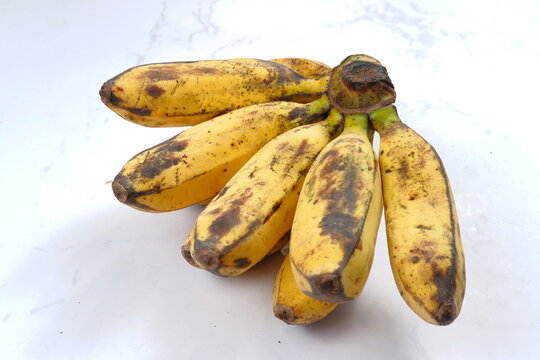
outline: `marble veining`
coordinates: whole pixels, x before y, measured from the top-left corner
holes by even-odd
[[[97,0],[90,2],[5,2],[0,13],[3,55],[0,120],[2,206],[0,210],[0,352],[5,359],[174,359],[183,358],[258,359],[327,358],[408,359],[533,359],[540,351],[540,303],[538,212],[537,179],[540,175],[537,138],[536,89],[540,59],[540,3],[532,0],[466,1],[334,0],[289,1],[207,0],[159,1]],[[103,106],[97,94],[102,82],[130,67],[150,62],[251,57],[266,59],[288,56],[312,58],[333,66],[352,53],[366,53],[381,59],[388,69],[398,93],[396,104],[403,119],[436,147],[450,176],[456,201],[467,260],[468,287],[461,315],[450,327],[437,328],[420,321],[399,298],[388,264],[384,225],[380,229],[373,269],[361,297],[355,303],[340,305],[334,314],[317,324],[305,328],[284,325],[272,315],[270,291],[281,257],[271,257],[239,278],[224,279],[193,269],[182,261],[179,248],[202,208],[197,206],[170,213],[155,214],[142,213],[116,202],[109,184],[124,162],[136,153],[173,136],[184,128],[147,129],[125,121]]]

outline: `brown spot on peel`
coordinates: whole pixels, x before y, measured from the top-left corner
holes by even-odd
[[[432,281],[437,288],[437,301],[440,305],[438,311],[434,314],[434,318],[442,325],[446,325],[451,323],[457,315],[457,307],[454,300],[454,297],[456,289],[456,280],[455,267],[452,266],[447,269],[445,274],[440,270],[435,262],[432,263],[433,277]]]
[[[188,146],[189,142],[188,140],[175,141],[169,140],[165,142],[160,146],[160,147],[156,149],[156,153],[163,152],[179,152],[183,150]]]
[[[358,237],[355,230],[358,230],[358,221],[352,216],[339,212],[334,213],[329,213],[324,216],[319,226],[322,230],[321,235],[329,235],[337,240],[347,248],[346,243],[352,243],[352,249],[347,249],[351,251],[356,246],[356,242]]]
[[[225,211],[218,217],[213,221],[209,228],[209,231],[214,238],[220,238],[227,234],[232,228],[240,223],[239,212],[240,214],[240,207],[235,207]]]
[[[149,109],[145,106],[144,108],[136,108],[122,107],[123,109],[135,114],[142,116],[147,116],[151,114],[151,110]]]
[[[251,261],[247,258],[238,258],[234,260],[234,263],[235,267],[240,268],[245,268],[250,266],[251,265]]]
[[[150,96],[154,98],[157,98],[162,95],[165,91],[164,89],[158,86],[154,85],[150,85],[145,88],[146,93]]]

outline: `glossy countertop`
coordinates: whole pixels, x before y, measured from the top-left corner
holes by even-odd
[[[538,91],[540,54],[540,4],[536,1],[376,1],[362,0],[266,1],[224,0],[202,1],[53,0],[47,1],[3,1],[0,6],[1,71],[2,75],[0,118],[2,206],[0,210],[0,352],[2,359],[534,359],[540,354],[540,236],[538,230],[540,191]],[[221,278],[187,265],[178,251],[202,207],[198,206],[163,214],[142,213],[116,201],[109,184],[125,162],[133,155],[180,132],[178,128],[145,128],[125,121],[101,104],[98,92],[103,82],[126,69],[144,63],[209,59],[303,57],[335,66],[350,54],[368,54],[380,60],[388,70],[397,91],[396,105],[402,119],[436,147],[449,175],[457,205],[467,265],[467,289],[461,315],[450,326],[438,327],[425,323],[409,309],[399,295],[390,271],[384,226],[380,228],[374,263],[362,295],[354,302],[342,305],[324,320],[308,326],[289,326],[274,317],[271,306],[272,282],[282,258],[276,254],[238,278]]]

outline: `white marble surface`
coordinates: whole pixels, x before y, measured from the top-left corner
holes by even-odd
[[[0,351],[2,359],[205,359],[534,359],[540,352],[540,274],[538,122],[537,99],[540,57],[540,4],[536,1],[355,1],[351,0],[271,1],[226,0],[203,1],[51,0],[3,0],[0,4],[0,67],[2,76],[0,118],[2,208],[0,212]],[[148,62],[246,57],[271,58],[290,56],[312,58],[334,66],[349,54],[367,53],[386,64],[398,92],[397,106],[403,119],[436,146],[450,174],[458,208],[467,261],[468,288],[461,316],[449,327],[436,327],[422,322],[405,306],[393,284],[386,253],[384,232],[381,228],[374,267],[359,301],[342,306],[324,321],[305,327],[287,326],[272,316],[270,290],[280,257],[273,257],[240,278],[224,279],[192,268],[180,258],[179,246],[201,208],[191,208],[167,214],[143,214],[116,202],[108,184],[126,160],[135,153],[175,134],[179,129],[148,129],[126,122],[101,105],[97,92],[102,82],[129,67]]]

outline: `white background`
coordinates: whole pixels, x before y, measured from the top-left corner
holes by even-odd
[[[232,0],[203,1],[53,0],[1,0],[0,5],[0,142],[0,180],[2,203],[0,210],[0,355],[3,359],[516,359],[535,359],[540,352],[540,246],[539,225],[538,94],[540,54],[540,6],[538,1],[376,1],[358,0],[264,1]],[[289,326],[274,317],[271,308],[271,285],[281,257],[272,257],[239,278],[219,278],[186,265],[178,250],[201,208],[196,207],[165,214],[142,213],[116,202],[108,183],[132,155],[177,133],[179,129],[149,129],[124,121],[101,104],[97,91],[105,80],[140,63],[200,59],[306,57],[335,66],[349,54],[364,53],[379,58],[388,69],[398,93],[397,106],[402,119],[431,142],[443,159],[452,183],[458,209],[467,263],[467,292],[460,317],[449,327],[437,327],[423,322],[403,303],[393,282],[386,251],[384,227],[380,231],[375,261],[366,287],[358,301],[340,307],[326,319],[309,326]]]

